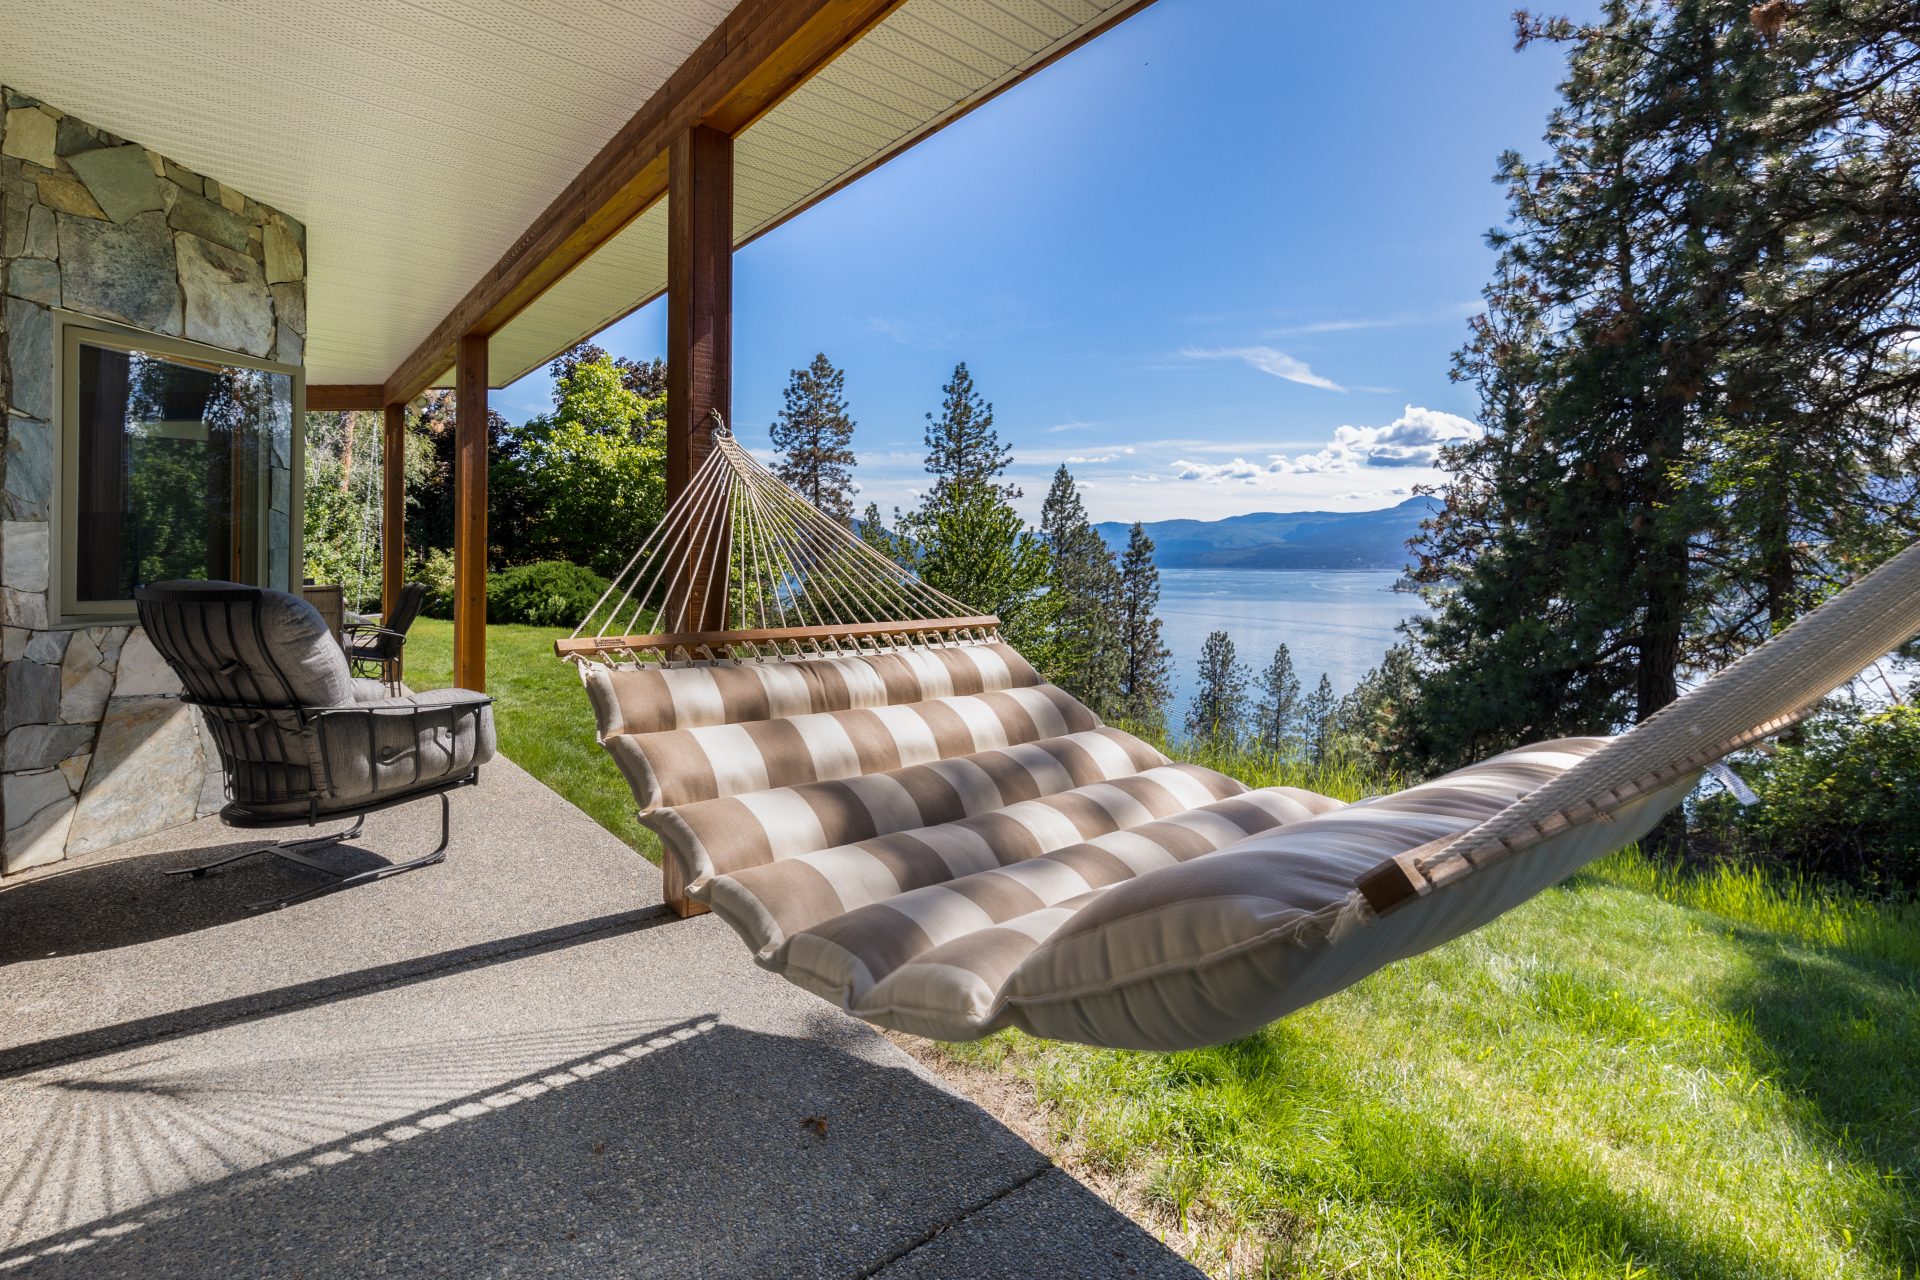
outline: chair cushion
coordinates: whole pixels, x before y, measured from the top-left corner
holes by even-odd
[[[774,719],[605,737],[604,745],[623,771],[642,809],[684,804],[750,792],[885,771],[1098,728],[1100,720],[1069,695],[1050,684]]]
[[[185,588],[212,598],[196,606],[192,620],[182,620],[166,634],[149,632],[156,647],[192,690],[203,690],[210,700],[245,705],[319,707],[349,705],[354,701],[352,679],[344,652],[316,608],[298,595],[222,582],[179,581],[156,584],[161,589]],[[251,612],[258,591],[258,635]],[[232,595],[231,604],[216,602],[223,593]]]
[[[807,925],[761,951],[760,962],[866,1019],[917,1034],[963,1040],[1015,1025],[1041,1036],[1123,1047],[1167,1049],[1232,1040],[1390,963],[1457,937],[1568,875],[1597,853],[1639,837],[1692,783],[1624,809],[1617,823],[1579,827],[1520,858],[1477,873],[1374,921],[1356,891],[1356,880],[1388,857],[1470,828],[1597,750],[1607,739],[1565,739],[1504,755],[1396,794],[1342,806],[1307,793],[1255,792],[1055,849],[1033,858],[876,901]],[[739,910],[724,903],[739,875],[707,890],[717,911]]]

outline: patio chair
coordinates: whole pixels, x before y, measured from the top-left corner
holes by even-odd
[[[380,679],[390,694],[399,695],[404,645],[409,629],[420,613],[426,596],[426,587],[419,583],[407,583],[401,588],[393,608],[379,623],[365,622],[347,623],[343,629],[343,645],[353,675]]]
[[[352,678],[346,656],[312,604],[283,592],[225,582],[179,581],[142,588],[135,593],[140,619],[153,645],[183,681],[186,702],[201,709],[221,758],[229,801],[219,812],[224,823],[242,830],[314,825],[333,819],[354,819],[346,831],[268,844],[170,874],[199,875],[262,852],[322,873],[331,882],[254,907],[276,907],[444,861],[450,835],[449,791],[478,783],[479,769],[496,750],[490,698],[459,688],[395,697],[379,682]],[[308,852],[358,837],[367,814],[435,796],[441,801],[441,830],[437,848],[423,856],[347,875],[307,856]]]

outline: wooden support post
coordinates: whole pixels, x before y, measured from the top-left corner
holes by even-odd
[[[386,404],[384,408],[382,454],[383,476],[382,560],[382,587],[381,598],[384,618],[392,618],[404,579],[405,530],[405,408],[404,404]]]
[[[457,346],[454,482],[455,510],[454,521],[455,563],[453,684],[458,687],[483,692],[486,687],[485,658],[488,478],[488,344],[485,335],[462,335]]]
[[[669,159],[668,431],[667,494],[669,502],[683,492],[712,447],[713,411],[731,426],[733,197],[732,137],[709,127],[694,127],[675,137]],[[691,630],[717,630],[725,628],[725,590],[704,591],[709,580],[724,584],[725,529],[715,529],[699,544],[709,562],[693,566],[695,586],[684,623]],[[716,552],[722,563],[710,563]]]

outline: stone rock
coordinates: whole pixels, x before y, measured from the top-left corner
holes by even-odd
[[[104,664],[96,643],[88,632],[76,632],[70,642],[61,669],[61,693],[58,708],[60,723],[83,724],[99,721],[113,691],[114,671]]]
[[[59,121],[56,138],[56,149],[61,156],[70,156],[99,148],[103,145],[99,133],[83,122],[72,117],[66,117]]]
[[[117,676],[113,691],[113,697],[178,695],[184,691],[181,682],[170,666],[163,660],[143,630],[134,629],[119,652]]]
[[[179,282],[185,298],[185,333],[188,338],[225,349],[264,357],[271,351],[275,337],[271,298],[258,263],[249,257],[192,235],[176,235]]]
[[[4,723],[9,733],[23,725],[51,723],[56,717],[60,703],[60,684],[62,668],[24,659],[7,664],[4,681],[6,696]]]
[[[28,633],[30,637],[26,644],[22,656],[27,660],[54,666],[61,666],[72,633],[64,631],[43,631]]]
[[[63,172],[47,172],[35,174],[36,190],[41,203],[61,213],[96,220],[106,220],[106,215],[84,185],[73,175]]]
[[[36,107],[8,110],[5,117],[4,139],[0,141],[0,154],[13,157],[50,169],[56,169],[59,163],[56,145],[58,124],[55,118]]]
[[[91,755],[78,755],[61,761],[57,767],[67,783],[70,792],[77,794],[81,791],[91,758]]]
[[[5,451],[6,464],[4,490],[0,492],[0,512],[9,520],[48,520],[51,491],[52,447],[51,429],[48,423],[15,417],[11,420]]]
[[[307,332],[306,288],[303,282],[274,284],[271,288],[277,318],[282,325],[288,326],[304,337]]]
[[[23,659],[28,646],[32,643],[35,633],[24,628],[8,626],[0,628],[0,660],[9,663]]]
[[[9,361],[12,374],[11,408],[33,419],[48,420],[52,415],[53,377],[53,324],[51,311],[41,305],[19,298],[7,298],[5,305]]]
[[[171,181],[184,190],[196,195],[204,195],[204,183],[199,175],[162,156],[161,160],[165,175]]]
[[[41,521],[18,522],[7,521],[0,525],[0,549],[5,554],[0,566],[0,585],[31,591],[44,591],[48,589],[49,525]]]
[[[46,595],[0,587],[0,623],[37,630],[47,629],[49,625]]]
[[[164,215],[157,210],[142,213],[121,224],[96,222],[63,215],[58,226],[66,306],[178,337],[182,331],[182,314],[173,238]]]
[[[206,194],[217,201],[223,208],[232,213],[244,215],[246,202],[243,194],[208,177]]]
[[[28,211],[28,227],[25,241],[22,251],[24,256],[42,259],[55,259],[58,255],[56,211],[41,205],[34,205]]]
[[[126,640],[131,630],[129,627],[98,627],[87,629],[87,633],[101,653],[101,662],[110,669],[116,669]]]
[[[97,725],[25,725],[11,731],[7,736],[5,748],[5,769],[10,772],[51,768],[71,757],[88,752],[94,738]]]
[[[8,269],[6,291],[9,295],[49,306],[61,306],[61,279],[58,264],[52,261],[21,257],[12,262]]]
[[[17,201],[5,200],[5,191],[0,188],[0,258],[16,258],[24,254],[30,208]]]
[[[237,252],[245,252],[248,247],[250,226],[244,219],[197,194],[183,190],[178,194],[168,215],[169,225],[175,229],[215,243]]]
[[[304,254],[292,231],[281,218],[275,217],[267,222],[264,233],[266,275],[269,283],[279,283],[297,281],[304,278]]]
[[[275,361],[291,365],[301,365],[304,360],[304,336],[284,323],[279,323],[276,328],[276,340],[272,356]]]
[[[193,819],[207,769],[192,707],[172,697],[115,698],[108,708],[93,755],[92,764],[67,841],[68,851],[75,854],[100,849]]]
[[[63,859],[76,803],[61,772],[50,770],[41,773],[8,775],[3,782],[7,823],[0,858],[0,869],[9,874]]]
[[[68,163],[112,222],[123,223],[140,213],[163,209],[161,186],[143,146],[130,145],[96,149],[69,157]]]

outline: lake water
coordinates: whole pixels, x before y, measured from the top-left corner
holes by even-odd
[[[1160,575],[1163,640],[1172,652],[1175,690],[1168,723],[1178,727],[1194,687],[1199,657],[1208,633],[1224,629],[1235,643],[1238,658],[1259,675],[1280,643],[1287,644],[1304,691],[1310,691],[1325,671],[1338,695],[1351,691],[1399,637],[1396,629],[1404,619],[1426,611],[1418,595],[1389,589],[1401,574],[1394,571],[1290,571],[1163,569]]]

